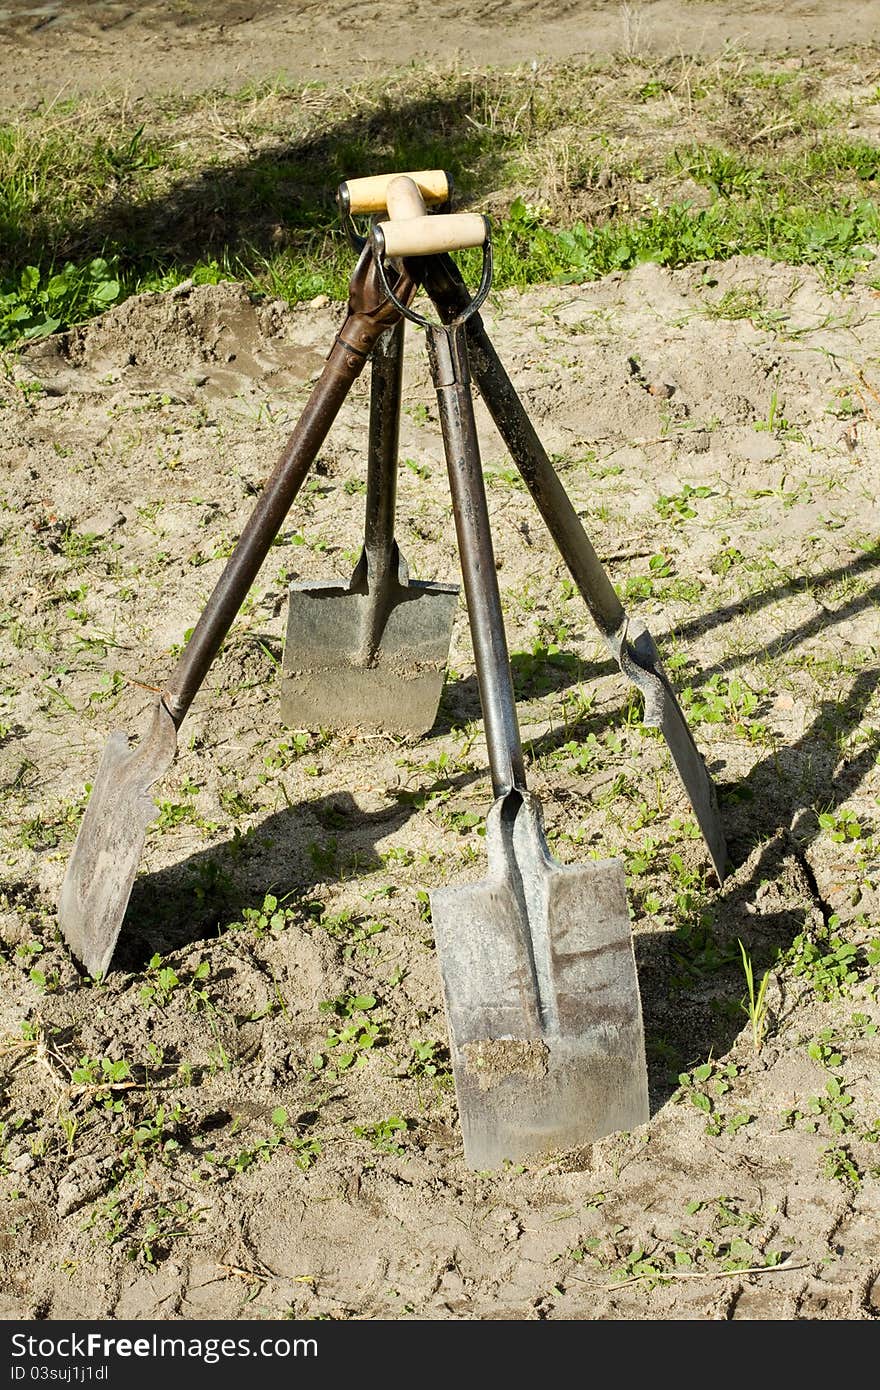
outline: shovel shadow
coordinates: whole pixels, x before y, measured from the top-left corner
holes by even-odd
[[[773,752],[756,764],[737,790],[730,789],[726,805],[728,835],[740,864],[753,858],[749,873],[732,876],[709,908],[705,924],[695,919],[676,931],[634,934],[648,1051],[651,1113],[666,1101],[678,1085],[678,1074],[711,1057],[724,1057],[749,1021],[743,1006],[745,983],[738,943],[740,939],[752,961],[756,981],[787,951],[799,934],[829,920],[834,909],[824,898],[806,853],[821,831],[812,807],[820,787],[822,805],[833,810],[850,798],[880,756],[880,729],[873,729],[856,755],[841,758],[834,744],[846,741],[863,722],[880,673],[874,667],[858,673],[844,699],[823,701],[813,721],[797,741]]]
[[[347,791],[299,803],[272,814],[250,828],[164,868],[140,875],[134,884],[115,958],[116,969],[140,971],[155,951],[163,954],[215,936],[237,919],[244,907],[259,907],[267,893],[308,910],[314,890],[327,883],[368,874],[383,866],[375,842],[400,829],[414,812],[404,801],[375,812],[364,812]]]
[[[515,696],[518,703],[563,694],[600,678],[619,673],[615,662],[610,659],[599,662],[586,661],[578,652],[561,650],[545,656],[518,650],[510,654],[510,662]],[[437,717],[431,732],[432,736],[445,735],[465,724],[483,720],[476,674],[445,683]],[[621,674],[621,692],[625,693],[627,683]]]
[[[678,626],[676,632],[679,638],[689,639],[708,632],[734,618],[755,614],[775,602],[798,593],[810,592],[821,602],[821,592],[846,579],[860,576],[880,566],[880,545],[874,545],[863,554],[846,564],[827,569],[820,574],[801,578],[794,576],[734,603],[723,605],[705,614],[697,616]],[[855,615],[877,601],[878,589],[876,585],[868,591],[833,611],[825,609],[807,622],[776,637],[762,648],[755,648],[750,657],[755,659],[807,639],[820,631],[830,622],[839,622]],[[724,671],[744,659],[739,653],[736,658],[720,662],[702,674],[709,675],[716,671]]]
[[[258,906],[267,893],[307,905],[313,890],[323,884],[369,875],[384,865],[375,843],[400,831],[417,808],[417,797],[402,793],[396,801],[377,811],[363,811],[348,792],[344,791],[298,803],[272,814],[247,829],[161,869],[141,874],[135,879],[115,957],[115,968],[140,971],[154,953],[163,954],[217,935],[246,906]],[[528,742],[529,753],[537,758],[556,749],[566,739],[601,732],[614,714],[595,712]],[[439,717],[434,733],[446,732],[457,726],[464,710],[480,719],[479,695],[475,675],[454,683],[455,720]],[[489,777],[486,766],[440,776],[433,785],[420,787],[420,798],[436,791],[458,793]],[[573,653],[561,653],[561,660],[541,682],[555,691],[567,688],[575,668],[581,678],[588,678],[586,665]],[[515,655],[511,663],[528,682],[534,675],[534,657],[524,655],[521,667]],[[485,811],[491,806],[491,791],[487,789]]]
[[[240,279],[281,253],[281,279],[298,256],[320,247],[338,278],[341,296],[349,254],[334,199],[341,179],[399,169],[449,168],[464,199],[498,185],[506,163],[499,143],[480,135],[466,114],[471,100],[470,80],[463,76],[454,87],[416,97],[396,97],[390,90],[382,104],[353,96],[344,115],[329,118],[319,129],[295,139],[267,136],[244,159],[238,154],[192,170],[169,169],[169,179],[158,184],[151,176],[150,142],[139,148],[140,131],[133,135],[130,150],[110,151],[124,166],[107,169],[108,194],[98,204],[72,203],[57,223],[40,218],[17,234],[7,256],[13,272],[29,264],[83,262],[94,256],[118,257],[122,279],[168,271],[170,265],[187,274],[213,262],[216,273],[232,270]],[[471,172],[477,147],[481,147],[479,184]],[[303,101],[295,91],[280,95],[278,100]]]
[[[801,865],[818,911],[827,920],[831,908],[823,902],[804,854],[820,828],[811,810],[820,787],[823,805],[836,808],[851,796],[878,758],[880,732],[874,730],[850,757],[839,752],[863,721],[877,685],[877,670],[864,668],[843,696],[825,700],[798,740],[766,754],[739,786],[723,789],[726,829],[739,866],[752,854],[755,861],[746,877],[734,875],[712,903],[702,962],[693,960],[685,933],[635,931],[634,941],[647,1041],[651,1113],[664,1104],[677,1086],[678,1074],[711,1056],[725,1056],[748,1022],[742,1007],[744,983],[737,942],[742,939],[758,975],[789,947],[805,925],[803,903],[759,900],[758,886],[783,880],[792,858]],[[258,906],[267,891],[307,909],[316,889],[333,880],[376,872],[383,862],[376,845],[406,824],[416,807],[402,800],[377,812],[363,812],[346,792],[307,801],[267,817],[259,825],[169,867],[140,877],[135,885],[117,955],[118,967],[137,972],[156,950],[161,954],[216,935],[247,905]],[[570,652],[540,676],[554,693],[617,668],[611,661],[592,666]],[[766,649],[795,646],[834,622],[844,621],[876,598],[876,587],[831,615],[819,615],[777,637]],[[560,740],[599,728],[615,715],[607,709],[530,742],[530,752],[537,757],[558,747]],[[474,676],[453,685],[455,720],[435,724],[435,733],[447,732],[463,714],[480,719],[479,694]],[[511,660],[522,681],[534,676],[534,658],[519,652]],[[459,791],[486,774],[483,768],[446,779],[444,784]]]

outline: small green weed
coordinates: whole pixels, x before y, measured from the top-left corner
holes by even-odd
[[[782,1119],[784,1128],[798,1127],[809,1131],[818,1131],[823,1124],[834,1135],[854,1129],[852,1110],[855,1098],[845,1090],[839,1078],[831,1076],[826,1083],[824,1094],[809,1098],[803,1108],[795,1107],[783,1113]]]
[[[705,311],[709,318],[730,320],[734,321],[747,319],[753,322],[760,320],[764,312],[764,303],[760,290],[755,287],[747,287],[737,286],[725,292],[717,302],[707,305]]]
[[[838,914],[833,914],[825,927],[796,934],[785,957],[795,975],[806,982],[819,1000],[826,1002],[846,996],[861,978],[860,958],[862,954],[857,944],[846,940],[838,929],[840,921]]]
[[[242,1173],[258,1163],[266,1161],[282,1148],[292,1154],[297,1167],[306,1172],[317,1160],[322,1152],[321,1140],[299,1132],[307,1117],[302,1117],[292,1130],[289,1114],[284,1106],[274,1108],[271,1117],[271,1135],[228,1156],[210,1152],[205,1156],[208,1162],[223,1169],[230,1174]]]
[[[822,1151],[820,1158],[820,1172],[825,1177],[841,1183],[855,1192],[862,1186],[863,1176],[848,1145],[832,1145]]]
[[[201,962],[186,980],[182,981],[172,966],[163,965],[161,956],[156,952],[147,964],[147,982],[140,987],[139,994],[142,1003],[148,1006],[155,1005],[164,1010],[181,989],[189,1007],[194,1010],[211,1007],[210,1001],[202,983],[210,977],[211,968],[208,961]]]
[[[253,908],[247,907],[242,909],[238,920],[226,924],[224,931],[247,931],[257,939],[269,937],[277,939],[298,916],[297,910],[292,907],[284,907],[284,899],[279,901],[272,893],[266,893],[259,907]]]
[[[681,691],[681,704],[693,719],[700,723],[711,724],[730,724],[737,730],[745,732],[751,722],[750,717],[758,708],[759,698],[743,681],[736,677],[729,678],[714,673],[699,691],[689,685]]]
[[[715,495],[710,487],[703,485],[695,487],[685,483],[680,493],[672,495],[661,495],[655,501],[654,506],[661,518],[677,524],[687,519],[695,518],[698,514],[693,502]]]
[[[143,1003],[149,1005],[155,1003],[164,1008],[168,1003],[181,982],[173,967],[163,965],[161,956],[155,952],[149,961],[147,969],[149,982],[140,987],[139,996]]]
[[[308,854],[316,871],[322,875],[330,876],[336,871],[338,851],[338,842],[335,836],[329,836],[326,840],[310,842],[308,846]]]
[[[424,481],[430,480],[431,474],[431,470],[424,464],[407,457],[402,460],[405,467],[406,467],[419,478]]]
[[[156,833],[162,833],[175,829],[182,824],[189,824],[210,832],[217,828],[215,824],[206,820],[199,812],[197,808],[190,799],[175,801],[169,800],[158,801],[158,815],[153,824]],[[187,783],[180,789],[185,798],[190,798],[198,792],[199,788],[193,784]]]
[[[71,1073],[71,1080],[74,1085],[86,1087],[96,1093],[95,1099],[99,1101],[107,1101],[113,1088],[131,1079],[131,1066],[125,1059],[111,1059],[105,1056],[94,1058],[84,1055],[78,1061]]]
[[[760,1052],[766,1035],[768,1022],[768,1009],[766,995],[770,977],[770,969],[765,971],[756,991],[752,961],[741,940],[738,940],[747,986],[748,995],[742,1006],[748,1014],[751,1027],[753,1048],[756,1055]]]
[[[609,1288],[624,1284],[641,1283],[649,1290],[670,1284],[678,1277],[753,1269],[773,1268],[782,1262],[782,1252],[762,1248],[758,1243],[748,1240],[735,1228],[733,1234],[727,1233],[730,1226],[752,1228],[762,1223],[758,1214],[740,1215],[735,1204],[726,1199],[718,1199],[712,1232],[708,1234],[684,1229],[675,1231],[667,1238],[654,1238],[649,1245],[633,1238],[624,1226],[613,1226],[604,1237],[589,1237],[568,1251],[568,1258],[576,1265],[606,1276]],[[688,1204],[687,1212],[692,1215],[708,1204],[697,1202]]]
[[[448,1049],[443,1045],[434,1041],[421,1041],[411,1039],[412,1056],[406,1071],[410,1076],[421,1077],[441,1078],[451,1076],[451,1068]]]
[[[318,1006],[321,1012],[331,1012],[341,1019],[349,1020],[340,1028],[331,1028],[325,1037],[323,1050],[313,1055],[312,1064],[316,1073],[338,1074],[363,1065],[374,1048],[384,1045],[388,1039],[387,1024],[382,1020],[366,1017],[376,1008],[377,1000],[372,994],[354,995],[346,994],[323,1002]]]
[[[686,1099],[707,1116],[706,1133],[715,1136],[725,1133],[731,1135],[751,1123],[754,1117],[751,1112],[740,1110],[730,1114],[725,1113],[720,1103],[729,1092],[741,1069],[736,1064],[709,1061],[688,1072],[680,1073],[678,1078],[682,1099]]]
[[[373,939],[387,930],[387,924],[377,920],[364,920],[349,912],[336,914],[323,914],[319,921],[320,927],[342,947],[343,955],[347,960],[356,955],[367,955],[373,953]]]
[[[32,967],[28,973],[30,979],[42,994],[51,994],[57,992],[60,986],[60,976],[58,970],[43,970],[37,967]]]
[[[843,1065],[844,1057],[835,1045],[836,1040],[834,1031],[831,1027],[821,1030],[815,1039],[811,1041],[808,1047],[809,1056],[827,1068],[836,1068]]]
[[[353,1125],[353,1131],[357,1137],[366,1138],[378,1152],[398,1157],[404,1153],[404,1146],[398,1141],[398,1136],[407,1132],[409,1125],[407,1121],[398,1116],[391,1116],[369,1125]]]
[[[820,828],[828,832],[832,841],[836,843],[844,843],[859,840],[863,837],[863,828],[858,818],[853,811],[845,808],[837,811],[831,810],[819,813],[817,818]]]
[[[155,1266],[168,1256],[175,1241],[195,1234],[199,1223],[207,1218],[210,1207],[195,1207],[182,1198],[169,1204],[158,1203],[153,1214],[144,1224],[142,1229],[126,1248],[126,1254],[129,1259],[139,1261],[148,1266]]]
[[[42,273],[38,267],[29,265],[22,270],[16,284],[0,279],[0,344],[41,338],[105,310],[120,298],[122,286],[113,266],[102,258],[96,258],[82,267],[69,262],[57,273]]]
[[[350,1018],[357,1013],[370,1011],[377,1006],[377,998],[371,994],[342,994],[332,999],[323,1001],[318,1006],[320,1012],[331,1012],[342,1018]]]

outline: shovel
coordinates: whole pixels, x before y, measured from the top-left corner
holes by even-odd
[[[68,946],[92,976],[106,973],[119,935],[149,825],[156,811],[150,789],[174,762],[178,730],[354,380],[358,377],[378,339],[400,316],[377,281],[373,259],[368,248],[363,252],[351,281],[348,315],[334,342],[321,375],[163,692],[134,750],[124,732],[114,731],[107,743],[65,875],[58,903],[59,922]],[[404,273],[396,283],[401,303],[413,295],[415,286]]]
[[[690,801],[720,884],[728,873],[728,853],[714,785],[690,731],[651,634],[641,621],[629,619],[539,438],[494,349],[479,315],[472,313],[465,325],[473,374],[486,405],[556,545],[623,675],[639,689],[644,699],[643,723],[661,731]],[[424,262],[419,273],[443,320],[449,322],[462,312],[469,302],[469,294],[453,262],[446,256]]]
[[[477,310],[491,283],[491,249],[483,219],[484,267],[480,292],[443,328],[400,304],[401,311],[425,327],[432,375],[436,390],[495,801],[486,821],[488,876],[476,885],[436,890],[430,894],[466,1163],[477,1170],[587,1144],[613,1131],[630,1129],[648,1120],[647,1075],[641,1007],[622,863],[616,860],[564,868],[552,859],[544,836],[540,806],[527,787],[475,422],[463,325]],[[443,216],[419,218],[414,186],[410,219],[377,224],[371,235],[381,276],[384,255],[427,255],[444,249]]]
[[[380,729],[420,736],[432,727],[440,700],[458,594],[458,585],[412,581],[394,536],[394,524],[403,354],[404,320],[380,337],[371,357],[371,391],[364,546],[348,585],[332,581],[296,581],[290,585],[288,619],[282,663],[281,717],[289,726]]]

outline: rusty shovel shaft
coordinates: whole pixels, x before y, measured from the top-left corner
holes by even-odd
[[[154,808],[150,789],[171,765],[176,753],[176,734],[354,380],[359,376],[377,339],[400,315],[376,282],[372,253],[366,248],[351,280],[348,315],[334,342],[321,375],[172,674],[152,712],[150,723],[133,750],[124,731],[116,731],[108,740],[62,885],[58,905],[59,924],[69,947],[91,975],[106,973],[115,949]],[[413,282],[405,279],[400,291],[405,298],[414,291]]]
[[[650,633],[642,622],[629,619],[567,494],[491,342],[479,314],[468,317],[465,327],[472,372],[489,412],[591,614],[624,676],[638,687],[644,699],[644,723],[661,731],[695,814],[720,883],[728,872],[728,854],[714,784],[693,738]],[[453,262],[446,256],[419,261],[419,273],[443,320],[449,323],[467,307],[468,292]]]
[[[525,788],[524,762],[499,590],[471,394],[468,360],[463,330],[430,329],[427,344],[436,393],[452,492],[453,510],[494,793],[496,798],[515,788]]]
[[[368,248],[362,254],[352,280],[348,316],[334,342],[321,375],[273,471],[269,477],[212,594],[161,696],[178,728],[250,588],[344,400],[366,364],[370,352],[390,322],[399,317],[396,310],[385,301],[378,302],[372,274],[372,259]]]

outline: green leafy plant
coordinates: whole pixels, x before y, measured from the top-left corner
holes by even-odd
[[[359,1137],[367,1139],[378,1152],[400,1157],[405,1149],[396,1136],[406,1133],[409,1126],[407,1121],[398,1116],[391,1116],[369,1125],[353,1125],[353,1132]]]
[[[728,1094],[741,1069],[734,1063],[725,1063],[709,1061],[688,1072],[680,1073],[678,1078],[682,1098],[687,1098],[691,1104],[706,1115],[706,1133],[716,1136],[725,1133],[732,1135],[752,1121],[754,1117],[749,1111],[737,1110],[730,1114],[726,1113],[721,1103]]]
[[[320,874],[330,875],[336,870],[338,842],[335,836],[329,836],[324,842],[314,841],[308,845],[308,854],[315,868]]]
[[[102,152],[102,158],[108,169],[117,179],[121,180],[139,171],[154,168],[161,162],[161,152],[149,142],[143,139],[145,127],[142,123],[127,139],[123,138],[118,143],[105,145]]]
[[[817,818],[820,828],[829,832],[831,840],[836,843],[843,843],[860,840],[863,834],[863,828],[857,816],[851,810],[843,809],[839,811],[820,812]]]
[[[319,921],[320,927],[335,941],[342,947],[344,957],[348,959],[355,955],[369,954],[373,949],[371,944],[376,937],[387,930],[387,924],[379,920],[358,918],[348,911],[337,914],[323,914]]]
[[[20,339],[31,340],[44,337],[62,328],[101,312],[119,299],[122,287],[112,264],[99,257],[80,267],[69,262],[58,272],[45,274],[36,266],[28,265],[21,272],[16,284],[0,280],[0,343],[8,343]]]
[[[221,1155],[212,1151],[206,1155],[207,1161],[222,1168],[229,1173],[242,1173],[257,1163],[269,1160],[278,1150],[283,1149],[292,1154],[297,1167],[305,1171],[313,1165],[321,1155],[322,1147],[319,1138],[298,1132],[303,1123],[302,1119],[293,1126],[285,1106],[277,1106],[271,1114],[271,1135],[230,1155]]]
[[[451,1073],[448,1049],[438,1042],[411,1039],[412,1056],[407,1068],[408,1074],[415,1077],[428,1077],[437,1078],[448,1077]]]
[[[326,1071],[339,1074],[351,1068],[362,1066],[374,1048],[385,1043],[389,1034],[385,1021],[366,1017],[377,1005],[376,996],[344,994],[318,1004],[321,1012],[333,1012],[339,1019],[348,1020],[341,1028],[331,1028],[325,1037],[323,1051],[313,1054],[312,1063],[316,1073]]]
[[[197,1208],[185,1200],[181,1199],[168,1204],[158,1203],[153,1214],[144,1224],[142,1229],[126,1250],[127,1257],[132,1260],[138,1260],[149,1266],[155,1266],[168,1256],[174,1242],[195,1233],[198,1223],[205,1218],[210,1209],[206,1206]]]
[[[823,1123],[832,1134],[839,1134],[854,1129],[852,1110],[854,1096],[845,1090],[840,1079],[833,1076],[828,1079],[823,1094],[809,1098],[803,1108],[795,1107],[783,1113],[783,1123],[786,1128],[800,1127],[810,1131],[818,1131]]]
[[[631,1283],[643,1284],[647,1290],[670,1284],[677,1278],[713,1273],[734,1273],[740,1270],[774,1268],[782,1262],[782,1252],[763,1247],[759,1236],[749,1240],[742,1233],[743,1228],[751,1231],[763,1223],[758,1213],[742,1213],[727,1199],[721,1198],[711,1205],[698,1201],[687,1204],[687,1214],[694,1214],[705,1206],[714,1207],[710,1232],[698,1232],[687,1228],[676,1230],[666,1238],[655,1238],[648,1242],[635,1237],[622,1225],[611,1226],[604,1235],[586,1237],[566,1253],[575,1265],[606,1276],[609,1286]]]
[[[698,690],[691,686],[685,687],[681,693],[681,702],[692,718],[701,723],[714,724],[728,723],[740,729],[744,729],[752,714],[757,710],[759,702],[758,695],[737,677],[728,678],[715,674]]]
[[[319,1002],[319,1011],[324,1013],[331,1012],[342,1018],[351,1018],[354,1014],[369,1012],[377,1006],[377,998],[371,994],[342,994],[332,999]]]
[[[183,1119],[183,1106],[179,1103],[170,1104],[162,1103],[157,1105],[153,1115],[147,1117],[135,1126],[131,1136],[135,1147],[141,1150],[158,1149],[165,1155],[180,1147],[176,1136]]]
[[[808,983],[818,999],[827,1001],[845,996],[860,978],[859,960],[860,952],[857,944],[846,940],[838,929],[840,916],[833,914],[825,927],[796,935],[786,956],[794,974]]]
[[[60,977],[58,971],[54,970],[45,971],[33,966],[28,973],[31,980],[43,994],[49,994],[57,991],[60,984]]]
[[[131,1067],[125,1059],[111,1059],[105,1056],[98,1058],[82,1056],[71,1072],[71,1081],[76,1085],[94,1087],[100,1091],[105,1084],[108,1088],[131,1079]]]
[[[858,1190],[862,1184],[863,1176],[848,1145],[831,1145],[822,1151],[820,1159],[820,1170],[823,1176],[839,1182],[854,1190]]]
[[[663,519],[677,522],[696,517],[698,513],[693,502],[715,495],[710,487],[703,485],[695,487],[690,484],[685,484],[680,493],[672,495],[660,495],[655,502],[655,509]]]
[[[240,918],[226,925],[225,931],[247,931],[258,939],[267,937],[278,938],[298,916],[296,908],[284,906],[285,899],[279,900],[274,894],[266,893],[259,907],[246,907],[241,910]]]
[[[148,982],[140,987],[139,994],[141,1001],[146,1004],[157,1003],[161,1008],[166,1006],[181,982],[173,967],[162,965],[162,958],[158,953],[154,953],[147,966]]]
[[[809,1056],[827,1068],[837,1068],[843,1064],[844,1058],[842,1053],[835,1046],[833,1029],[826,1028],[809,1044],[808,1049]]]

